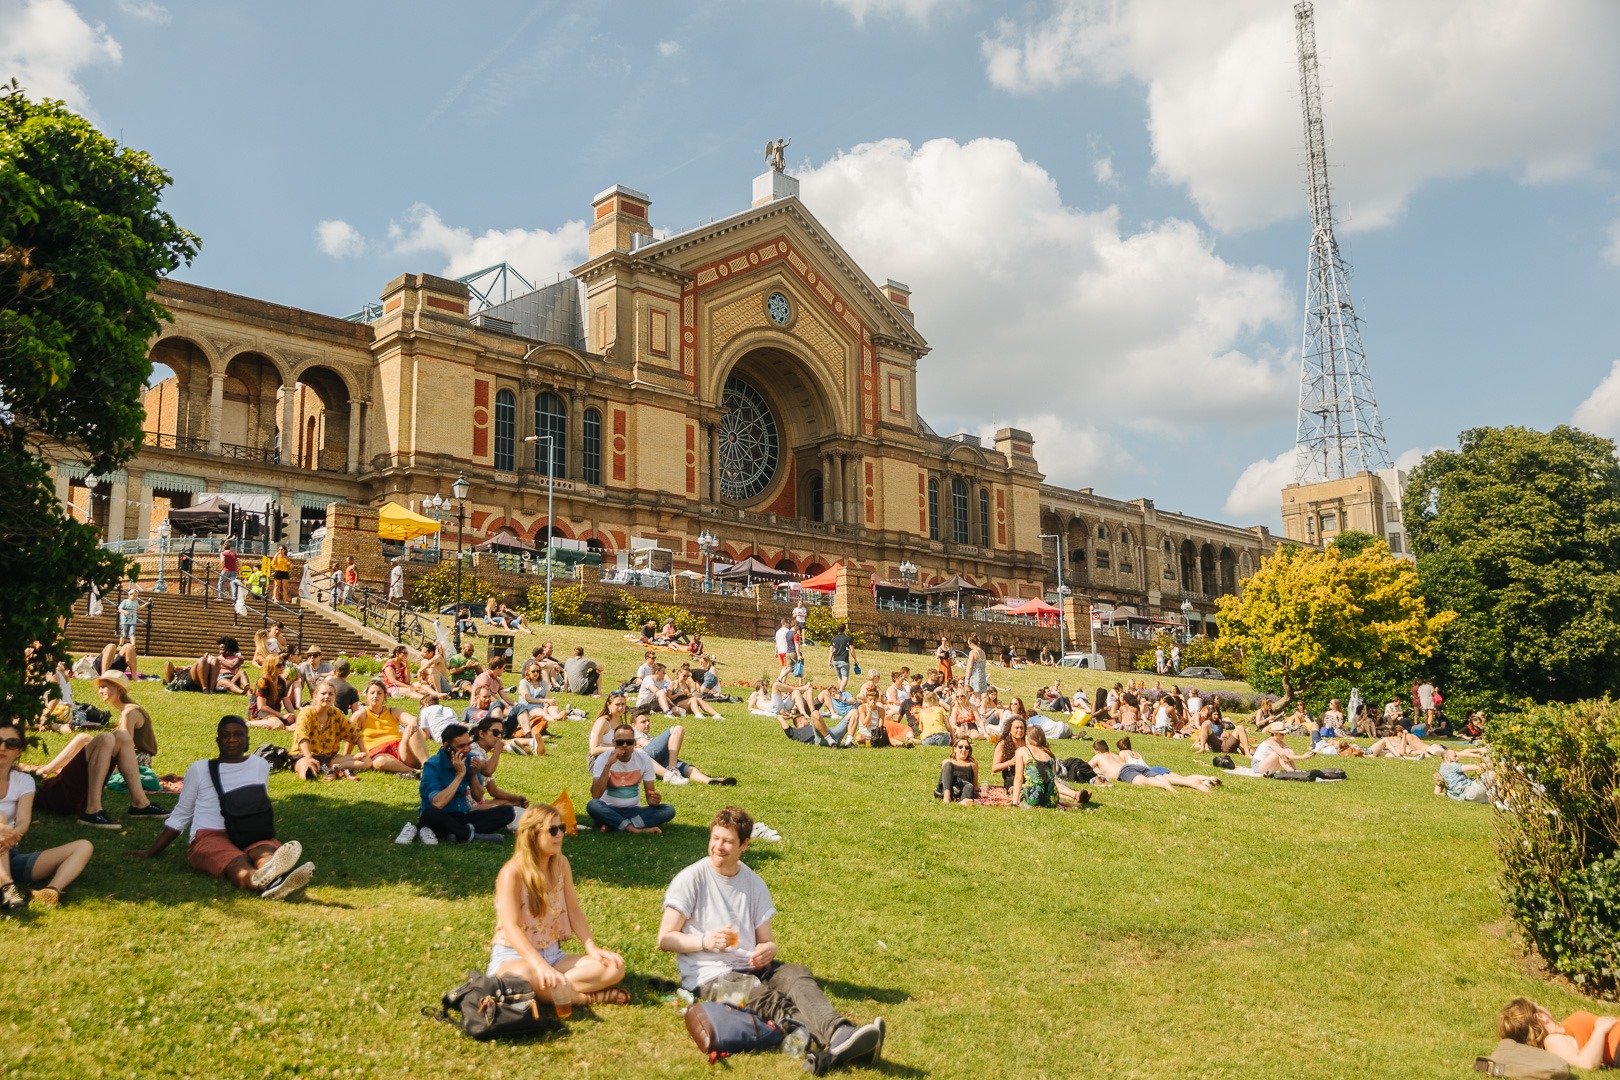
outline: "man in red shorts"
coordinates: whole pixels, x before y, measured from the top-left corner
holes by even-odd
[[[181,795],[161,834],[148,849],[128,853],[132,858],[156,858],[175,838],[190,829],[187,863],[198,872],[222,879],[243,890],[258,892],[262,899],[282,901],[305,887],[314,875],[313,862],[298,863],[303,851],[297,840],[283,843],[275,838],[267,784],[271,765],[264,757],[248,756],[248,728],[240,716],[225,716],[218,724],[216,738],[219,753],[217,759],[196,761],[187,769]]]

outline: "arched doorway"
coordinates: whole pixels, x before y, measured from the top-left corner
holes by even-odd
[[[836,521],[838,502],[857,503],[859,497],[839,466],[821,452],[821,446],[836,434],[831,406],[816,373],[804,361],[779,347],[767,346],[745,352],[726,374],[719,387],[719,403],[724,413],[717,427],[712,467],[716,474],[716,493],[722,503],[818,520],[827,516],[826,507],[833,507]]]
[[[347,385],[337,373],[323,366],[313,366],[302,370],[291,390],[293,397],[291,417],[292,430],[304,435],[290,446],[295,456],[288,462],[304,469],[341,473],[349,470],[351,410],[350,395]]]

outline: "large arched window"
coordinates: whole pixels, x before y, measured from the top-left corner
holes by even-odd
[[[979,493],[979,524],[980,544],[985,547],[991,547],[990,502],[990,494],[987,488],[980,488]]]
[[[557,478],[566,478],[567,436],[567,417],[566,406],[560,396],[546,391],[535,398],[535,434],[543,438],[549,436],[550,442],[536,442],[536,472],[547,473],[544,453],[549,446],[552,456],[550,470],[550,475]]]
[[[970,543],[969,520],[969,496],[967,483],[961,477],[953,477],[951,483],[953,538],[954,543],[966,545]]]
[[[516,397],[511,391],[502,389],[497,393],[495,403],[494,442],[494,468],[498,471],[515,472],[516,414]]]
[[[602,423],[600,411],[594,409],[586,409],[582,415],[581,479],[587,484],[597,486],[602,485]]]
[[[929,539],[936,540],[940,539],[940,492],[938,479],[934,477],[929,477],[927,483],[927,520]]]

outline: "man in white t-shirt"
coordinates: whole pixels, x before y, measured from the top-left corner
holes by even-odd
[[[1417,687],[1417,694],[1420,712],[1425,721],[1432,720],[1436,704],[1436,688],[1430,679],[1425,678]]]
[[[794,649],[794,632],[790,627],[789,619],[783,618],[775,635],[775,649],[779,666],[785,673],[789,665]]]
[[[790,1001],[798,1019],[835,1066],[879,1059],[887,1027],[881,1017],[859,1027],[836,1011],[805,966],[780,962],[771,923],[776,912],[768,887],[756,873],[739,861],[751,842],[755,824],[750,815],[739,807],[725,807],[711,820],[708,856],[680,871],[667,889],[658,937],[659,950],[675,953],[683,987],[704,999],[711,999],[714,981],[733,972],[749,972]]]
[[[659,834],[661,825],[673,819],[675,808],[663,803],[655,786],[656,770],[653,758],[637,748],[636,732],[629,724],[620,724],[613,731],[613,751],[595,756],[591,766],[592,775],[591,798],[587,805],[587,813],[603,831],[622,831]],[[642,807],[643,788],[647,805]]]
[[[676,716],[683,715],[684,711],[677,706],[670,694],[666,665],[655,661],[651,666],[648,674],[644,677],[638,690],[635,706],[637,710],[650,709],[655,706],[667,716]]]
[[[423,706],[420,710],[418,719],[420,728],[427,733],[435,742],[442,742],[442,731],[451,724],[460,722],[460,718],[455,709],[445,704],[439,695],[430,691],[424,691],[422,696]]]
[[[178,836],[190,830],[187,863],[198,871],[227,881],[240,889],[258,892],[264,900],[283,900],[306,887],[315,869],[313,862],[298,863],[303,850],[297,841],[282,843],[270,835],[248,840],[243,848],[230,835],[221,804],[221,794],[252,788],[262,789],[264,805],[268,808],[269,761],[259,756],[248,756],[248,728],[240,716],[225,716],[217,726],[218,759],[195,761],[187,770],[179,800],[161,832],[150,848],[130,853],[133,858],[154,858]]]

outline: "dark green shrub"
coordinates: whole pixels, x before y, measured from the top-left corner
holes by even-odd
[[[1230,678],[1243,678],[1246,666],[1243,659],[1235,649],[1225,644],[1219,639],[1197,638],[1182,644],[1182,667],[1209,666],[1218,668]],[[1147,645],[1146,649],[1135,656],[1132,662],[1133,671],[1153,672],[1155,668],[1155,649],[1162,647],[1168,656],[1178,638],[1166,630],[1156,635]]]
[[[1500,810],[1496,847],[1502,862],[1502,889],[1507,908],[1546,963],[1590,994],[1611,999],[1620,994],[1620,774],[1620,707],[1606,699],[1535,707],[1489,720],[1486,737],[1495,758],[1494,797]]]
[[[674,604],[660,604],[647,601],[621,590],[618,597],[622,605],[621,624],[630,630],[639,631],[644,623],[651,620],[661,629],[667,620],[673,619],[678,630],[689,635],[707,636],[709,631],[706,619]]]
[[[820,645],[828,645],[840,626],[845,624],[845,620],[835,615],[829,607],[814,606],[807,608],[806,621],[806,633],[810,640]],[[847,631],[852,639],[855,648],[862,648],[866,645],[861,631],[852,628]]]
[[[436,612],[456,599],[456,576],[454,559],[440,564],[412,584],[408,593],[409,600],[417,608]],[[471,568],[463,567],[460,580],[460,597],[463,604],[482,604],[492,594],[500,597],[504,595],[498,587],[475,576]]]

